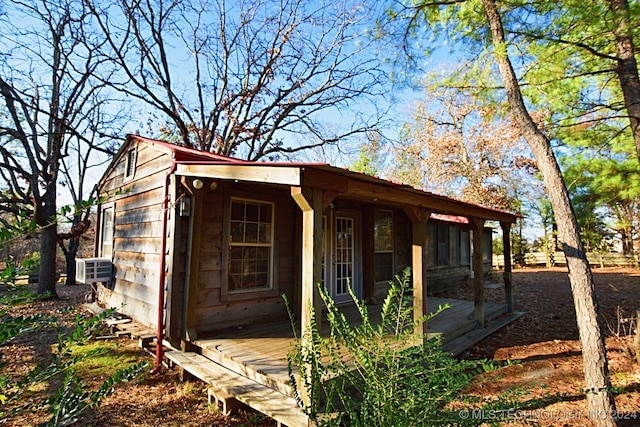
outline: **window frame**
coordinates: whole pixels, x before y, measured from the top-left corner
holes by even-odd
[[[125,182],[133,180],[135,176],[137,168],[137,163],[138,155],[136,146],[135,146],[125,152],[125,167],[123,177],[123,181]]]
[[[225,196],[223,223],[223,257],[221,287],[221,301],[233,301],[259,298],[278,295],[277,276],[278,243],[276,236],[276,201],[260,198],[256,198],[255,196],[233,192]],[[236,243],[232,242],[231,233],[231,228],[233,203],[238,201],[252,203],[267,204],[271,206],[271,229],[270,244],[250,243]],[[230,271],[231,251],[233,247],[269,247],[268,266],[268,287],[240,289],[231,289],[229,285],[230,281]]]
[[[112,202],[101,205],[100,214],[100,229],[98,251],[98,256],[101,258],[108,258],[113,259],[114,255],[115,229],[115,204]],[[105,255],[104,251],[105,243],[105,232],[107,224],[105,220],[106,213],[111,211],[111,222],[110,229],[111,239],[110,246],[111,250],[109,255]]]
[[[471,235],[469,230],[465,228],[460,228],[460,260],[459,264],[462,266],[471,266],[471,240],[470,242]]]

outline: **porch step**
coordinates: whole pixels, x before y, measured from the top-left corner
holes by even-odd
[[[299,408],[295,399],[287,396],[277,391],[230,370],[201,355],[191,352],[168,351],[164,354],[170,361],[179,366],[190,374],[211,385],[211,392],[216,400],[221,400],[225,408],[232,407],[234,403],[232,399],[239,401],[277,421],[279,426],[283,424],[290,427],[300,427],[309,425],[309,419]]]
[[[524,315],[524,312],[514,312],[512,313],[507,313],[503,315],[487,321],[485,328],[481,329],[475,329],[470,331],[465,334],[454,339],[446,342],[442,346],[443,350],[451,353],[456,357],[483,339],[505,326],[515,321]]]
[[[443,346],[451,342],[468,334],[473,334],[476,327],[476,323],[473,310],[473,303],[465,301],[464,305],[455,306],[445,310],[434,317],[432,321],[427,322],[429,337],[440,336]],[[506,312],[506,306],[499,304],[485,304],[485,319],[487,323],[496,318],[502,315]]]
[[[138,340],[138,347],[149,352],[151,346],[157,335],[155,331],[137,322],[125,315],[114,313],[112,315],[104,319],[103,322],[110,330],[110,335],[99,337],[105,339],[128,337]],[[106,310],[93,303],[85,303],[83,306],[96,314],[101,314]]]

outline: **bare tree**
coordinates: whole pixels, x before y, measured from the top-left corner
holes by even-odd
[[[95,139],[98,135],[106,134],[104,126],[112,122],[106,106],[108,101],[103,94],[106,85],[94,78],[103,65],[95,54],[97,47],[87,29],[87,15],[81,5],[70,0],[8,1],[5,15],[0,23],[0,97],[6,114],[0,118],[0,185],[4,191],[0,195],[0,211],[28,215],[41,230],[38,294],[50,293],[55,296],[55,282],[56,252],[58,242],[66,238],[77,237],[82,227],[77,226],[68,236],[58,234],[58,193],[61,189],[61,174],[77,168],[86,168],[88,163],[76,163],[78,159],[70,155],[74,147],[80,147],[89,162],[91,150],[111,152]],[[76,192],[73,203],[81,207],[80,199],[88,195]],[[68,178],[66,188],[70,188],[71,182]],[[76,256],[72,248],[70,256]]]
[[[423,100],[417,105],[413,121],[404,125],[400,144],[396,148],[396,159],[395,174],[400,180],[437,193],[450,195],[472,203],[504,209],[518,209],[521,196],[518,190],[524,182],[530,181],[536,168],[519,129],[510,119],[497,116],[494,106],[485,106],[478,99],[457,90],[433,87],[427,90]]]
[[[329,1],[282,0],[196,1],[165,2],[161,0],[115,0],[111,3],[86,0],[99,24],[109,47],[101,52],[122,70],[118,77],[107,82],[129,96],[147,104],[153,112],[152,120],[161,137],[189,147],[251,159],[272,158],[327,144],[337,144],[346,138],[370,131],[380,122],[383,90],[382,86],[387,80],[376,38],[367,36],[371,27],[367,9],[349,0]],[[359,110],[351,108],[357,102],[368,106]]]

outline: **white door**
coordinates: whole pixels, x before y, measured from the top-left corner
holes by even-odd
[[[348,287],[352,287],[358,297],[362,298],[361,273],[361,262],[359,238],[360,218],[356,212],[332,212],[330,216],[329,229],[325,229],[325,240],[327,244],[325,254],[330,254],[330,262],[325,262],[325,278],[327,278],[325,285],[336,303],[352,302]]]

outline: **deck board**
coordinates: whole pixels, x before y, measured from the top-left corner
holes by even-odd
[[[289,378],[287,355],[294,347],[295,341],[290,321],[279,320],[257,325],[250,325],[220,331],[214,336],[197,340],[193,343],[199,348],[199,357],[209,359],[215,368],[210,373],[200,365],[201,361],[195,362],[196,355],[180,359],[185,368],[198,373],[202,379],[241,401],[283,422],[290,414],[295,404]],[[473,301],[468,301],[431,297],[427,300],[429,313],[435,313],[440,305],[448,304],[450,307],[429,320],[427,326],[429,336],[440,336],[445,350],[457,354],[467,349],[480,339],[520,317],[522,313],[512,313],[504,315],[506,305],[485,303],[485,316],[488,324],[485,329],[475,329],[474,310]],[[360,324],[361,320],[358,310],[354,307],[339,307],[352,325]],[[377,305],[366,306],[372,323],[379,323],[381,307]],[[290,425],[303,425],[308,420],[294,411],[292,418],[287,418]],[[323,335],[329,333],[328,322],[323,322]],[[278,398],[271,402],[267,396],[271,394]]]
[[[213,337],[197,340],[195,344],[200,347],[203,355],[243,375],[274,388],[283,393],[291,395],[287,362],[287,353],[293,349],[294,337],[289,320],[225,330]],[[473,317],[473,301],[468,301],[430,297],[427,301],[430,314],[436,312],[439,306],[446,304],[451,306],[427,322],[429,336],[441,336],[444,344],[472,330],[475,325]],[[504,305],[485,303],[485,312],[488,320],[504,313]],[[352,324],[357,324],[360,317],[358,310],[352,306],[340,308]],[[380,318],[380,305],[367,306],[372,322]],[[322,333],[328,333],[328,322],[322,322],[326,325]],[[456,350],[460,348],[459,343]]]
[[[282,423],[292,427],[308,426],[308,417],[298,408],[295,400],[267,386],[260,384],[234,372],[198,354],[169,351],[166,355],[170,360],[197,377],[236,399]]]

